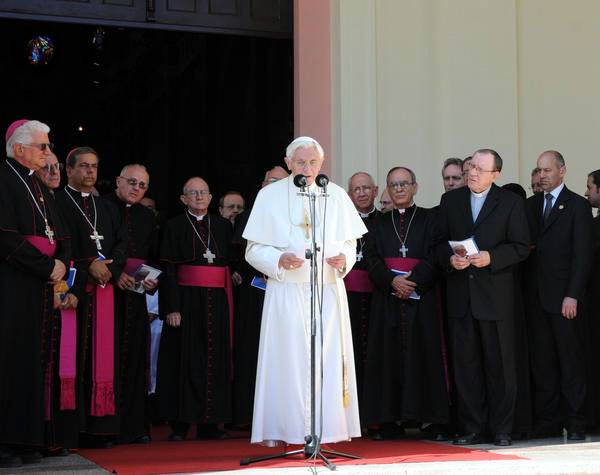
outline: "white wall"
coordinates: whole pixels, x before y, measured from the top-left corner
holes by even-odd
[[[547,148],[557,148],[566,156],[568,171],[567,185],[582,192],[587,172],[600,167],[600,161],[590,158],[599,147],[600,64],[596,58],[600,47],[600,0],[389,0],[332,0],[332,129],[333,177],[341,184],[355,171],[364,170],[375,175],[380,185],[384,184],[386,171],[393,166],[404,165],[413,168],[421,185],[417,202],[425,207],[437,204],[442,188],[440,170],[443,159],[452,156],[463,157],[482,147],[495,148],[504,159],[506,165],[498,183],[518,181],[527,189],[531,170],[539,153]]]

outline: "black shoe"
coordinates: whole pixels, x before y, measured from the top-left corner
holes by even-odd
[[[43,456],[39,451],[32,448],[27,448],[22,450],[20,454],[21,458],[23,464],[32,464],[41,463]]]
[[[581,432],[567,432],[567,440],[572,441],[582,441],[586,439],[586,435],[583,431]]]
[[[427,439],[440,442],[447,441],[449,440],[448,431],[446,426],[439,424],[430,424],[420,428],[421,432],[426,434]]]
[[[168,437],[168,441],[175,442],[179,442],[185,440],[185,435],[179,434],[175,432],[172,432]]]
[[[509,434],[497,434],[495,437],[494,441],[494,445],[504,447],[511,446],[512,444],[512,440]]]
[[[460,436],[453,441],[454,445],[462,446],[467,445],[474,445],[483,443],[483,440],[481,434],[475,433],[471,433],[464,435]]]
[[[226,440],[232,438],[227,432],[219,430],[216,424],[197,424],[197,432],[196,439],[201,440]]]
[[[20,467],[24,464],[20,456],[10,449],[2,447],[0,447],[0,468],[15,468]]]
[[[135,438],[132,442],[132,443],[137,444],[146,444],[151,442],[151,437],[148,435],[142,435],[142,436]]]
[[[46,457],[65,457],[70,455],[70,450],[67,448],[58,447],[60,448],[55,448],[49,449],[47,448],[42,451],[43,456]]]
[[[391,440],[396,440],[402,438],[404,435],[404,428],[394,423],[385,423],[378,429],[373,431],[369,430],[369,435],[371,439],[376,441]]]

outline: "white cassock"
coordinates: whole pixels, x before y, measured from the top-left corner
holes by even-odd
[[[286,252],[292,252],[298,257],[304,258],[306,249],[310,249],[310,234],[306,236],[309,213],[308,198],[299,196],[291,176],[267,186],[259,192],[243,235],[248,240],[246,259],[254,268],[268,276],[261,326],[251,442],[273,445],[281,441],[291,444],[304,444],[304,437],[311,433],[310,314],[310,261],[306,260],[300,268],[289,270],[278,268],[279,257]],[[343,278],[351,269],[356,259],[356,239],[368,232],[345,191],[330,182],[326,207],[324,197],[317,198],[317,213],[315,222],[318,246],[324,251],[325,258],[344,253],[346,257],[346,268],[344,274],[324,262],[323,273],[324,279],[322,309],[323,346],[322,351],[323,372],[321,381],[321,327],[318,319],[316,359],[317,374],[316,389],[315,432],[324,443],[342,441],[361,436],[349,314]],[[319,251],[317,262],[320,267],[322,255]],[[321,190],[313,184],[310,191]]]

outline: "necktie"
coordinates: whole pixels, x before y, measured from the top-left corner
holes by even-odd
[[[547,193],[545,196],[546,203],[543,216],[544,220],[544,222],[546,222],[551,212],[552,208],[553,195],[551,193]]]

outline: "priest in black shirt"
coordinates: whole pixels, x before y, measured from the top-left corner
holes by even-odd
[[[367,235],[357,239],[356,262],[344,280],[347,293],[351,324],[359,406],[362,402],[364,374],[367,350],[369,319],[372,293],[374,286],[368,275],[364,258],[364,251]],[[348,184],[348,194],[366,227],[370,230],[380,212],[375,208],[374,203],[379,191],[371,175],[365,172],[358,172],[350,177]]]
[[[114,305],[114,288],[125,265],[126,237],[121,225],[120,215],[116,206],[108,200],[93,196],[92,190],[96,182],[99,162],[98,154],[91,147],[79,147],[69,153],[66,160],[68,185],[55,195],[70,232],[73,258],[77,272],[74,283],[65,298],[75,300],[77,307],[77,348],[78,362],[77,373],[78,383],[77,408],[81,414],[79,431],[95,437],[88,441],[92,444],[111,445],[107,437],[119,435],[119,356],[118,352],[119,320],[118,310]]]
[[[118,280],[115,296],[121,319],[119,331],[119,364],[121,415],[121,425],[120,442],[149,442],[146,411],[146,399],[148,367],[149,323],[145,294],[131,290],[136,286],[134,275],[137,269],[143,264],[155,265],[156,253],[156,221],[154,213],[140,203],[149,186],[149,174],[143,165],[131,164],[125,166],[116,180],[116,190],[105,197],[119,208],[121,221],[126,234],[127,248],[126,252],[127,258],[126,265]],[[149,279],[141,281],[145,291],[153,291],[159,282]]]
[[[161,245],[160,259],[165,272],[161,282],[159,304],[161,318],[165,318],[161,339],[158,364],[157,391],[159,410],[162,417],[171,422],[172,430],[169,440],[176,441],[185,439],[190,424],[197,424],[197,438],[225,438],[228,434],[219,431],[217,424],[231,422],[231,387],[232,367],[231,344],[233,311],[229,265],[232,236],[232,223],[218,215],[207,213],[212,197],[207,183],[199,177],[192,177],[184,184],[181,200],[186,206],[186,211],[165,224]]]
[[[370,277],[375,285],[371,311],[363,396],[362,417],[366,424],[380,424],[381,428],[371,436],[377,440],[400,437],[403,431],[398,422],[411,421],[443,425],[449,423],[449,403],[447,369],[438,291],[435,280],[434,240],[435,236],[435,212],[416,206],[414,200],[418,187],[414,172],[404,167],[395,167],[387,174],[387,187],[395,208],[389,213],[379,215],[369,231],[363,252]]]
[[[49,127],[37,121],[20,120],[12,124],[6,134],[8,159],[0,164],[0,274],[0,363],[0,467],[15,467],[23,463],[37,463],[42,459],[37,449],[43,447],[45,421],[50,417],[47,396],[50,391],[45,373],[54,305],[52,284],[63,279],[69,260],[69,250],[67,234],[62,226],[49,192],[33,172],[45,166],[52,147],[48,137]]]

